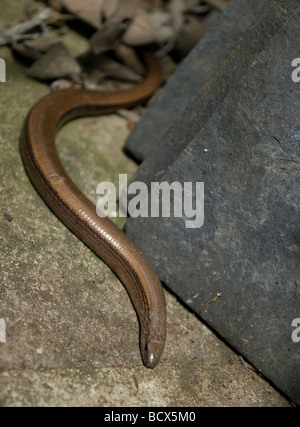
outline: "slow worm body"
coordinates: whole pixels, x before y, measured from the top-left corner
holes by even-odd
[[[56,132],[63,124],[72,119],[82,116],[111,113],[121,108],[130,107],[148,99],[161,84],[161,76],[158,66],[151,53],[145,53],[145,61],[148,72],[143,82],[129,90],[115,93],[104,93],[95,91],[68,89],[51,93],[40,100],[31,110],[26,120],[21,137],[20,146],[23,161],[28,174],[34,186],[48,205],[64,224],[95,252],[118,276],[126,288],[137,312],[140,324],[140,341],[141,353],[144,364],[151,369],[155,367],[164,349],[166,334],[166,314],[164,294],[161,284],[153,268],[137,246],[116,226],[107,218],[101,218],[97,215],[95,206],[86,198],[69,177],[61,163],[57,153],[55,142]]]

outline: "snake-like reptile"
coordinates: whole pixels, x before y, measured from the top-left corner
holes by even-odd
[[[96,212],[96,208],[71,180],[61,163],[56,149],[55,140],[58,129],[66,122],[81,116],[104,114],[112,113],[121,108],[131,107],[146,100],[151,97],[161,84],[161,75],[159,67],[152,53],[147,52],[143,55],[148,73],[142,82],[131,89],[114,93],[105,93],[98,91],[67,89],[50,93],[36,103],[28,115],[21,135],[20,146],[23,161],[28,174],[34,186],[47,204],[66,226],[104,261],[122,281],[128,292],[138,315],[140,326],[140,345],[142,358],[145,366],[152,368],[156,366],[164,348],[166,336],[166,312],[164,295],[161,283],[153,268],[137,246],[116,226],[107,218],[100,218]]]

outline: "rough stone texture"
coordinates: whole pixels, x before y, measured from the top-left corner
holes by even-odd
[[[166,291],[168,318],[168,338],[165,353],[157,369],[150,371],[143,367],[139,352],[137,318],[123,286],[105,265],[58,221],[43,203],[31,185],[21,162],[18,143],[23,121],[30,107],[50,89],[24,76],[24,69],[11,55],[8,49],[0,49],[0,56],[7,61],[7,83],[0,86],[0,318],[5,320],[7,330],[6,343],[0,343],[0,402],[1,406],[175,406],[290,406],[289,402],[276,391],[193,314],[180,304],[175,297]],[[123,155],[121,148],[128,133],[125,121],[115,116],[102,118],[82,119],[65,127],[59,134],[58,144],[63,162],[77,184],[94,200],[96,185],[103,179],[115,180],[119,172],[132,174],[137,167]],[[26,3],[39,8],[39,2],[25,0],[3,0],[0,21],[0,28],[8,22],[14,23],[23,17],[23,8]],[[74,50],[85,42],[71,32],[67,37],[69,49]]]
[[[207,123],[162,177],[161,182],[205,182],[205,222],[203,228],[188,230],[184,227],[186,218],[131,219],[126,228],[127,233],[143,248],[164,282],[195,311],[294,401],[300,405],[300,344],[292,341],[292,321],[300,316],[299,214],[300,200],[300,157],[299,85],[292,81],[292,60],[299,56],[300,20],[299,1],[272,1],[251,32],[262,52],[253,58],[251,65],[245,69],[243,62],[236,62],[236,67],[241,69],[241,76],[234,88],[214,112]],[[248,57],[253,53],[252,46],[245,47],[243,55]]]
[[[192,99],[190,103],[169,129],[163,137],[157,147],[141,166],[134,177],[133,181],[143,181],[148,185],[154,180],[160,180],[167,170],[190,142],[207,122],[215,111],[222,103],[227,96],[239,88],[239,83],[245,72],[250,69],[255,61],[273,40],[274,35],[276,35],[281,26],[285,24],[289,12],[279,11],[278,16],[274,16],[273,22],[267,22],[268,28],[262,37],[260,25],[261,20],[268,16],[274,4],[273,1],[262,11],[261,16],[241,38],[238,43],[216,71],[200,90],[195,98]],[[289,7],[293,7],[293,2],[289,2]],[[278,1],[278,6],[280,10],[280,0]],[[170,103],[174,103],[172,97]]]
[[[180,115],[191,102],[192,98],[198,99],[200,104],[204,107],[203,94],[200,90],[237,43],[239,39],[270,0],[233,0],[207,32],[205,36],[182,63],[175,74],[168,82],[166,86],[154,99],[144,115],[126,142],[126,148],[138,161],[143,161],[154,152],[159,157],[162,146],[169,143],[169,138],[161,139],[169,128],[174,126],[174,122],[178,119],[180,127],[184,121]],[[190,141],[185,136],[172,133],[172,151],[179,152],[180,148]],[[193,104],[187,115],[196,111]],[[224,80],[224,84],[229,85],[231,80]],[[220,85],[216,85],[216,89],[219,93]],[[174,144],[178,147],[174,151]],[[206,108],[206,112],[211,111]],[[196,121],[199,122],[199,116]]]

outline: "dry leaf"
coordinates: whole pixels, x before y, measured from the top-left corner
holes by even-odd
[[[111,78],[118,79],[126,81],[133,83],[137,83],[141,82],[142,78],[141,76],[126,66],[119,63],[119,62],[115,61],[108,57],[102,56],[99,68],[106,76]]]
[[[102,12],[106,20],[101,26],[99,30],[95,33],[91,39],[91,46],[94,53],[99,54],[110,50],[114,50],[119,44],[124,34],[129,27],[133,18],[137,11],[138,0],[127,0],[125,3],[124,0],[103,0],[103,7]]]
[[[144,75],[145,69],[145,67],[140,60],[135,50],[123,44],[121,44],[116,48],[115,53],[116,57],[123,63],[128,67],[140,75]]]
[[[63,6],[60,0],[49,0],[49,2],[48,2],[50,7],[55,11],[61,13],[63,9]]]
[[[48,52],[39,59],[28,69],[27,74],[32,77],[41,80],[53,80],[66,77],[72,77],[79,75],[81,71],[81,69],[78,63],[72,56],[69,51],[63,43],[56,43]]]
[[[103,17],[111,23],[116,23],[121,22],[126,19],[132,19],[135,14],[139,8],[140,4],[139,0],[103,0],[103,6],[102,11]]]
[[[184,13],[186,5],[184,0],[170,0],[169,9],[171,13],[173,22],[174,29],[177,35],[178,32],[181,28],[183,24],[184,20]]]
[[[78,0],[60,0],[62,4],[65,8],[71,12],[76,16],[96,29],[100,27],[101,23],[101,19],[103,7],[103,0],[84,0],[86,1]]]
[[[157,39],[156,36],[155,31],[149,19],[149,15],[143,10],[139,9],[136,13],[134,18],[130,26],[124,35],[123,42],[129,46],[140,46],[155,43]]]
[[[53,40],[46,38],[43,37],[35,39],[29,40],[25,40],[21,42],[16,42],[12,44],[12,49],[24,57],[29,59],[36,60],[43,56],[46,53],[54,46],[55,42]]]
[[[0,44],[8,44],[13,45],[14,49],[26,57],[37,60],[30,69],[28,74],[39,79],[50,80],[66,77],[78,76],[81,70],[80,66],[63,45],[56,44],[50,48],[49,53],[43,54],[50,47],[43,46],[44,40],[42,36],[50,24],[59,25],[74,16],[87,23],[94,28],[95,32],[90,41],[92,50],[98,57],[95,64],[84,64],[88,69],[89,75],[94,77],[96,81],[105,76],[128,81],[134,83],[139,82],[144,71],[144,67],[139,60],[133,48],[150,44],[158,47],[157,55],[161,58],[171,58],[166,54],[171,51],[175,53],[174,57],[180,58],[188,53],[205,33],[218,14],[217,10],[223,10],[230,0],[84,0],[43,0],[54,8],[48,8],[38,14],[35,18],[18,25],[0,36]],[[120,59],[125,66],[105,55],[106,51],[113,51],[116,58]],[[64,9],[68,10],[73,15],[61,15]]]
[[[219,15],[217,11],[213,10],[212,12],[206,15],[197,17],[190,15],[186,16],[184,24],[178,34],[177,40],[175,46],[175,51],[182,57],[186,56],[194,47],[205,34],[209,28]]]
[[[106,52],[110,50],[115,50],[120,43],[125,32],[128,29],[130,22],[121,22],[111,25],[108,23],[102,26],[91,38],[90,43],[92,50],[95,54],[100,54]]]
[[[98,81],[104,77],[108,77],[129,82],[136,83],[140,82],[142,79],[141,75],[135,72],[126,66],[114,60],[108,56],[104,54],[100,55],[96,55],[91,52],[89,52],[77,58],[80,64],[83,72],[87,74],[91,78]]]

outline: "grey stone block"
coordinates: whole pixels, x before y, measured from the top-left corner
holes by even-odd
[[[238,89],[240,80],[261,54],[269,45],[281,27],[286,22],[286,18],[290,12],[283,8],[273,20],[267,20],[275,6],[280,9],[282,2],[279,0],[269,2],[266,8],[264,8],[259,17],[246,33],[241,38],[236,46],[226,58],[210,79],[202,88],[177,120],[172,125],[162,139],[157,149],[145,161],[134,176],[134,181],[142,181],[148,184],[154,179],[159,179],[163,175],[193,138],[207,122],[216,109],[230,93]],[[291,8],[294,4],[290,1],[286,7]],[[156,131],[156,127],[153,124],[153,135]],[[173,103],[174,101],[171,97],[169,102]]]
[[[300,84],[292,81],[292,61],[299,56],[300,22],[300,2],[293,0],[275,0],[270,2],[255,25],[241,44],[242,48],[234,66],[241,71],[233,88],[216,107],[205,124],[159,180],[169,182],[205,182],[205,223],[200,229],[186,229],[185,218],[141,218],[128,221],[126,232],[143,250],[155,267],[162,281],[270,380],[296,403],[300,405],[300,344],[292,340],[292,321],[300,316],[300,177],[300,141],[299,96]],[[195,105],[195,122],[201,113]]]
[[[206,35],[193,50],[182,64],[163,90],[157,95],[136,127],[126,142],[126,148],[138,161],[143,161],[157,147],[164,143],[160,140],[176,119],[222,62],[263,8],[268,4],[271,0],[233,0],[222,15],[211,27]],[[155,122],[155,132],[152,131]]]

